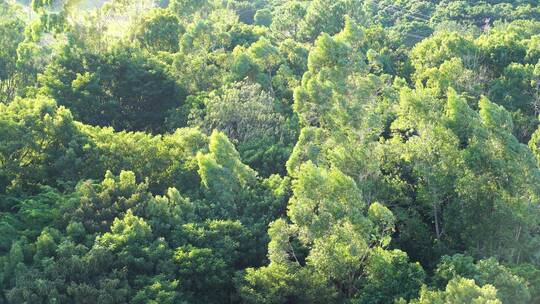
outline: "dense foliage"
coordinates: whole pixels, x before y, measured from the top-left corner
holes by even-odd
[[[540,303],[540,6],[536,0],[455,1],[451,0],[115,0],[107,1],[59,0],[0,1],[0,303],[226,303],[507,304]]]

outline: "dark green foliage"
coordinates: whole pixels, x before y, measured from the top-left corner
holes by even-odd
[[[436,269],[434,279],[440,287],[444,286],[455,277],[460,277],[474,279],[476,283],[482,286],[489,284],[497,288],[497,296],[504,303],[527,303],[531,301],[530,294],[526,281],[522,278],[512,273],[512,270],[498,263],[495,259],[491,258],[486,260],[481,260],[475,263],[471,257],[458,254],[453,256],[444,256]]]
[[[119,45],[104,54],[90,54],[77,47],[65,47],[62,52],[39,79],[40,92],[55,99],[61,105],[68,107],[73,113],[75,118],[85,123],[101,126],[111,126],[118,130],[164,132],[163,126],[168,110],[181,106],[185,97],[183,91],[172,78],[163,65],[152,58],[148,58],[136,49]],[[155,43],[150,43],[155,47],[160,47]]]
[[[180,37],[185,30],[177,17],[173,13],[168,10],[160,9],[156,9],[149,12],[134,30],[133,35],[143,48],[151,52],[165,51],[173,53],[178,51]]]

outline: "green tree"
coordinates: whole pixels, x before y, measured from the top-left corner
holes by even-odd
[[[504,303],[529,303],[531,298],[529,290],[524,279],[513,274],[510,268],[500,264],[493,258],[478,261],[475,263],[472,257],[459,254],[452,256],[444,256],[441,260],[436,269],[434,278],[439,287],[443,287],[454,278],[459,277],[474,279],[479,286],[484,286],[487,284],[494,286],[498,291],[496,296]]]
[[[17,11],[8,3],[2,1],[0,4],[0,13],[3,17],[0,23],[0,43],[4,46],[0,51],[0,102],[5,103],[10,102],[21,88],[21,84],[22,72],[17,63],[18,59],[18,45],[22,43],[24,39],[24,23],[17,15]]]
[[[341,31],[345,23],[345,16],[347,15],[357,22],[363,21],[364,13],[361,6],[357,2],[350,0],[328,1],[330,0],[316,0],[311,2],[306,9],[306,13],[300,29],[301,34],[303,38],[309,41],[314,41],[321,33],[325,33],[332,35]]]
[[[164,51],[174,53],[178,51],[179,49],[180,36],[184,33],[185,30],[177,17],[172,13],[169,10],[156,8],[146,14],[133,30],[133,36],[146,50],[153,52]]]
[[[284,171],[284,164],[289,155],[294,137],[294,131],[291,126],[292,122],[280,111],[278,102],[262,89],[260,85],[247,82],[240,82],[216,92],[211,93],[205,101],[204,117],[199,121],[192,122],[210,133],[215,129],[224,132],[231,141],[235,142],[242,159],[246,163],[263,175],[267,176],[272,173]]]
[[[291,38],[296,40],[299,36],[302,21],[305,16],[306,12],[306,3],[302,1],[285,1],[282,3],[273,10],[271,28],[273,32],[281,38]]]
[[[398,250],[387,251],[377,247],[368,259],[366,269],[365,283],[363,283],[358,296],[354,301],[361,303],[390,303],[400,298],[409,300],[417,297],[426,275],[419,263],[409,263],[407,253]]]
[[[164,131],[163,126],[168,111],[181,105],[185,97],[183,89],[179,87],[162,64],[151,58],[146,57],[140,52],[120,45],[103,55],[96,55],[84,52],[81,48],[64,48],[62,52],[39,79],[40,87],[40,92],[55,99],[59,104],[68,107],[77,119],[89,124],[103,126],[112,126],[118,130],[146,130],[156,132]]]
[[[271,25],[272,21],[272,14],[270,10],[268,9],[261,9],[263,10],[259,10],[255,13],[254,20],[255,24],[268,27]]]
[[[410,303],[419,304],[439,304],[446,303],[450,304],[465,303],[494,304],[501,304],[503,302],[497,298],[497,291],[493,286],[489,285],[482,287],[477,286],[473,280],[457,278],[448,283],[444,291],[430,291],[426,288],[422,289],[420,297],[418,300],[414,300]]]

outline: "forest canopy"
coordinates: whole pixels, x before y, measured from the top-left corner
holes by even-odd
[[[133,303],[210,304],[214,303],[501,304],[540,303],[540,6],[536,0],[121,0],[99,1],[71,0],[0,0],[0,303]]]

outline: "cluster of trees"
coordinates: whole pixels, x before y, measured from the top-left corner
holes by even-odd
[[[0,0],[0,267],[0,303],[396,303],[401,304],[478,303],[538,303],[540,299],[540,89],[540,9],[537,1],[361,0],[235,0],[104,1],[52,0],[14,1]]]

